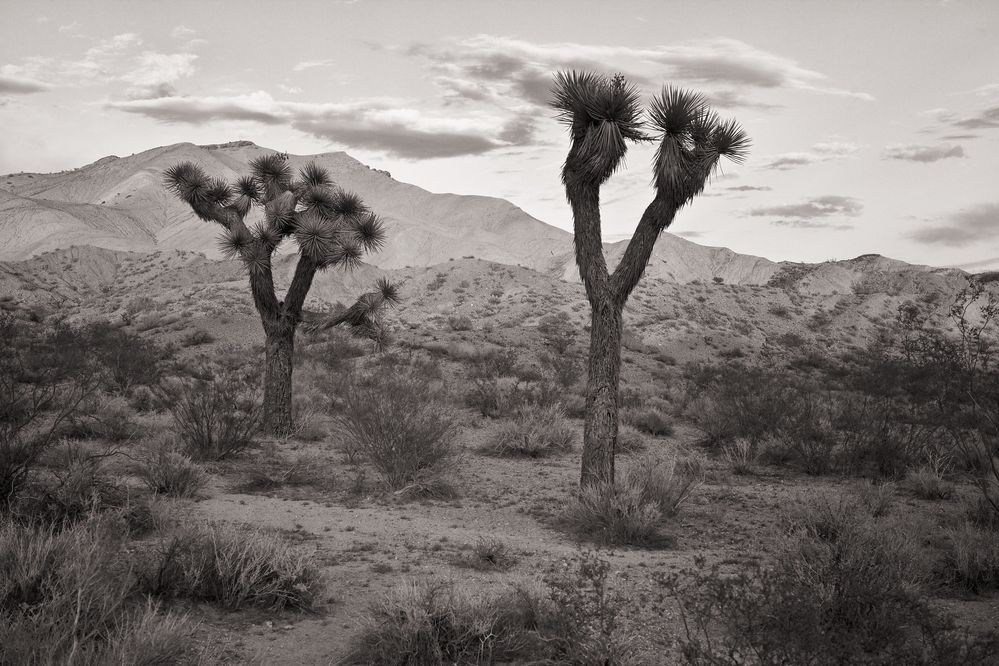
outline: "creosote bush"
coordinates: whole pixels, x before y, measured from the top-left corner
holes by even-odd
[[[545,406],[531,404],[523,407],[518,410],[512,422],[506,422],[497,429],[484,448],[488,452],[496,455],[538,458],[565,452],[572,450],[575,434],[566,417],[563,408],[557,404]]]
[[[161,386],[178,434],[191,456],[200,460],[220,460],[238,453],[250,446],[260,421],[260,407],[251,383],[247,379],[231,369],[221,369],[204,378],[182,380]]]
[[[342,432],[343,444],[349,455],[354,455],[373,466],[389,489],[396,491],[408,488],[432,490],[440,487],[440,479],[449,469],[458,454],[454,441],[457,431],[457,417],[445,402],[441,388],[411,370],[400,368],[382,367],[370,376],[352,378],[343,395],[343,410],[335,419]]]
[[[789,526],[787,536],[772,566],[753,565],[749,570],[731,575],[700,560],[698,570],[659,576],[659,580],[679,601],[686,633],[680,644],[685,663],[698,665],[859,664],[989,664],[999,655],[995,636],[976,637],[956,628],[952,620],[925,600],[919,591],[926,578],[926,565],[910,537],[888,525],[873,520],[855,506],[819,501],[802,508]]]

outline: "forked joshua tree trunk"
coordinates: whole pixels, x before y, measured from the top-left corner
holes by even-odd
[[[202,220],[214,222],[222,226],[221,246],[227,257],[240,259],[247,268],[252,296],[265,332],[264,405],[263,431],[275,435],[288,435],[292,430],[292,383],[295,332],[303,316],[303,306],[316,272],[339,266],[349,269],[358,264],[364,252],[376,249],[384,243],[383,223],[354,194],[335,188],[326,170],[312,163],[305,166],[294,181],[285,155],[273,154],[251,161],[251,176],[240,178],[235,185],[209,176],[197,165],[187,162],[169,168],[165,175],[166,186],[189,205]],[[319,324],[316,328],[345,324],[365,332],[378,331],[377,316],[383,307],[398,300],[397,286],[380,279],[377,290],[363,295],[350,309]],[[292,235],[299,246],[299,259],[290,285],[283,301],[277,299],[270,260],[280,244]],[[251,230],[244,222],[253,204],[264,207],[264,220]]]
[[[560,111],[559,118],[570,130],[571,144],[561,175],[573,213],[575,256],[591,308],[591,335],[581,476],[581,485],[614,481],[614,460],[618,429],[618,395],[620,375],[623,306],[641,277],[658,237],[672,222],[677,212],[701,192],[722,156],[741,161],[749,147],[748,138],[734,121],[721,121],[700,96],[667,86],[653,101],[644,120],[637,91],[619,75],[609,79],[592,73],[557,73],[552,105]],[[657,141],[658,145],[654,167],[655,196],[645,211],[616,270],[609,274],[602,248],[599,197],[601,187],[621,163],[629,141]]]

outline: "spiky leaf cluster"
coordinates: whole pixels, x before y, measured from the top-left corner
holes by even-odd
[[[383,223],[365,205],[358,195],[336,187],[328,171],[314,162],[305,165],[299,172],[296,179],[285,155],[273,154],[256,158],[250,162],[250,173],[231,184],[221,178],[209,177],[200,166],[187,162],[170,167],[165,173],[165,185],[188,204],[202,220],[218,222],[225,229],[219,242],[226,257],[240,258],[250,271],[269,270],[271,256],[284,239],[293,236],[298,243],[302,255],[309,258],[320,270],[336,266],[351,268],[359,264],[364,253],[378,250],[384,244],[385,232]],[[264,207],[264,221],[249,231],[243,221],[254,205]]]
[[[569,128],[572,143],[563,171],[563,180],[569,185],[574,182],[600,186],[619,167],[627,151],[628,141],[653,141],[657,143],[653,182],[659,193],[681,206],[699,193],[723,156],[739,164],[745,159],[750,145],[747,135],[735,120],[721,120],[701,95],[671,86],[665,87],[652,101],[644,116],[637,90],[620,75],[609,78],[595,73],[570,71],[556,73],[551,104],[558,112],[558,119]]]
[[[385,278],[380,278],[376,283],[376,289],[361,295],[351,307],[341,307],[329,314],[313,318],[305,324],[306,330],[313,333],[338,327],[346,329],[356,336],[374,341],[377,346],[382,347],[388,342],[388,328],[384,325],[383,316],[385,310],[398,304],[401,300],[399,283],[393,283]]]

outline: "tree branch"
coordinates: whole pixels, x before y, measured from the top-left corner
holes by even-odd
[[[617,303],[623,306],[644,273],[655,244],[663,231],[671,225],[678,210],[676,206],[672,205],[659,195],[648,205],[622,257],[611,278],[611,289]]]
[[[571,173],[565,175],[567,195],[573,212],[575,255],[577,265],[586,290],[587,296],[591,304],[607,296],[609,276],[602,245],[601,230],[601,220],[599,204],[599,185],[573,183],[570,179]]]
[[[316,261],[304,254],[300,254],[292,281],[286,294],[282,314],[291,320],[293,324],[297,324],[301,319],[303,305],[311,286],[318,267]]]

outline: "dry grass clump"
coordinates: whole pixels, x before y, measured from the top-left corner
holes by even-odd
[[[941,472],[931,466],[923,466],[909,474],[906,480],[906,485],[917,497],[927,500],[943,500],[951,498],[955,491],[955,484],[944,477]]]
[[[80,524],[60,532],[52,528],[25,527],[7,523],[0,527],[0,664],[118,664],[129,665],[178,663],[189,653],[192,641],[185,618],[161,611],[152,603],[133,603],[134,581],[127,564],[121,558],[123,534],[113,521],[98,520]]]
[[[139,478],[153,493],[174,497],[194,497],[203,489],[207,482],[207,477],[202,467],[187,456],[164,445],[158,448],[147,458],[136,465],[134,471]]]
[[[622,421],[653,437],[670,437],[674,432],[674,424],[667,414],[659,409],[651,407],[622,410]]]
[[[681,454],[674,450],[643,455],[631,463],[622,479],[613,484],[596,483],[581,489],[562,514],[562,521],[572,531],[582,536],[610,544],[629,545],[652,545],[662,540],[660,529],[665,518],[674,517],[702,480],[703,472],[699,459]]]
[[[626,456],[644,451],[648,446],[648,438],[643,433],[633,426],[622,424],[619,428],[617,442],[615,452]]]
[[[431,666],[518,663],[549,664],[626,664],[631,641],[622,638],[616,616],[625,601],[611,589],[609,564],[590,553],[554,565],[542,583],[518,583],[496,593],[475,593],[449,582],[409,583],[399,586],[372,605],[349,658],[342,663],[374,666],[412,664]]]
[[[495,455],[540,458],[572,450],[575,434],[566,417],[563,408],[556,404],[543,406],[531,404],[523,407],[518,410],[512,422],[503,423],[491,437],[484,450]]]
[[[322,577],[312,554],[287,544],[278,538],[245,525],[209,522],[198,525],[180,527],[162,539],[146,556],[139,572],[142,591],[163,598],[182,598],[213,602],[231,610],[249,607],[280,609],[312,610],[318,605],[324,588]]]
[[[343,446],[348,454],[361,459],[373,466],[389,489],[398,491],[413,487],[432,489],[440,485],[440,480],[452,465],[458,453],[454,442],[458,426],[457,417],[447,405],[438,387],[416,373],[396,368],[382,368],[371,377],[357,378],[350,383],[343,397],[344,407],[336,422],[342,430]]]
[[[482,538],[470,550],[455,557],[452,562],[455,566],[466,567],[484,571],[505,570],[512,568],[519,559],[517,552],[505,542],[496,538]]]
[[[999,588],[999,534],[992,530],[980,528],[969,522],[949,530],[942,563],[942,572],[945,579],[974,593],[980,593]]]

